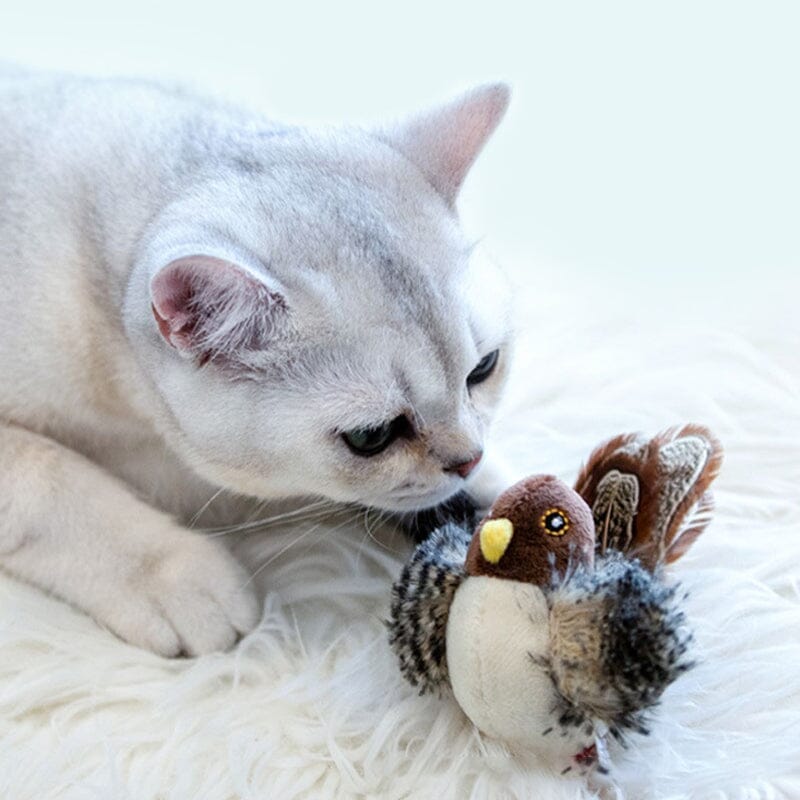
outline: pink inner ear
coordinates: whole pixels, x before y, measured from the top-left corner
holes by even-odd
[[[158,272],[151,282],[152,310],[160,333],[169,344],[185,354],[199,357],[203,363],[213,358],[234,356],[242,351],[264,349],[275,328],[275,314],[285,309],[283,298],[270,290],[261,282],[234,264],[207,255],[177,259]]]
[[[169,320],[161,315],[155,305],[156,304],[151,303],[151,309],[158,326],[160,332],[165,339],[166,340],[171,343],[172,332]]]
[[[192,271],[195,261],[185,266],[175,262],[154,276],[151,289],[153,300],[152,309],[160,331],[163,337],[176,348],[183,349],[191,345],[191,331],[199,322],[200,309],[193,309],[193,284],[198,283],[201,278],[200,274],[194,275]]]

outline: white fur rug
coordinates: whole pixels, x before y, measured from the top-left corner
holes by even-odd
[[[531,332],[520,345],[517,375],[495,437],[513,460],[518,473],[550,470],[571,479],[589,450],[604,437],[627,430],[653,430],[692,419],[712,426],[727,446],[727,459],[718,483],[716,522],[672,572],[691,592],[688,609],[696,631],[699,666],[668,690],[652,734],[618,756],[611,784],[602,789],[551,775],[545,766],[527,763],[478,735],[450,702],[418,697],[400,680],[383,628],[390,584],[399,570],[408,545],[370,520],[308,515],[273,524],[269,532],[237,543],[266,594],[262,626],[233,652],[191,661],[168,661],[127,646],[69,607],[0,575],[0,797],[4,800],[104,800],[108,798],[213,800],[311,797],[540,798],[624,797],[629,798],[800,798],[800,337],[780,314],[764,314],[754,332],[724,322],[722,313],[693,328],[642,294],[644,313],[620,326],[620,305],[587,289],[581,303],[562,295],[546,305],[540,296],[527,293]]]

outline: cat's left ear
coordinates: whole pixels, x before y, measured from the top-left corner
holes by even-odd
[[[469,170],[488,139],[502,119],[509,104],[510,90],[507,84],[497,83],[478,87],[442,106],[415,116],[393,127],[380,130],[379,137],[404,155],[418,167],[438,192],[452,205]]]
[[[258,352],[266,350],[285,328],[287,309],[284,297],[257,275],[232,262],[207,255],[197,255],[177,259],[163,267],[153,276],[150,285],[152,311],[158,330],[165,341],[181,355],[203,364],[212,361],[219,364],[247,365]]]

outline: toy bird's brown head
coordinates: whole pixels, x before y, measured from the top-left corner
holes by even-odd
[[[568,567],[582,565],[591,566],[594,560],[595,528],[591,511],[581,496],[552,475],[539,475],[520,481],[501,495],[493,505],[488,516],[480,523],[471,541],[466,561],[466,570],[469,575],[482,575],[515,580],[544,586],[552,583],[554,572],[563,577]]]

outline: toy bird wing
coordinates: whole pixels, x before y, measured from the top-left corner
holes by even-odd
[[[548,657],[542,665],[548,670],[560,701],[558,710],[560,727],[580,727],[591,721],[602,721],[617,739],[623,740],[628,732],[646,733],[647,712],[656,705],[665,689],[681,674],[692,666],[686,655],[692,638],[679,607],[676,588],[665,585],[638,563],[617,552],[598,557],[595,570],[580,568],[548,594],[550,628]]]
[[[616,437],[596,449],[580,473],[575,488],[592,509],[596,527],[596,548],[599,555],[613,548],[639,558],[643,565],[652,571],[662,564],[674,561],[684,554],[709,523],[713,506],[713,498],[709,488],[718,473],[722,460],[722,446],[707,428],[695,424],[667,430],[650,439],[638,434],[628,434]]]
[[[472,534],[465,525],[447,523],[436,530],[416,548],[397,582],[393,585],[390,619],[388,623],[390,644],[398,657],[402,674],[413,685],[419,687],[421,694],[449,685],[446,655],[446,631],[448,617],[454,594],[466,576],[464,564]]]

